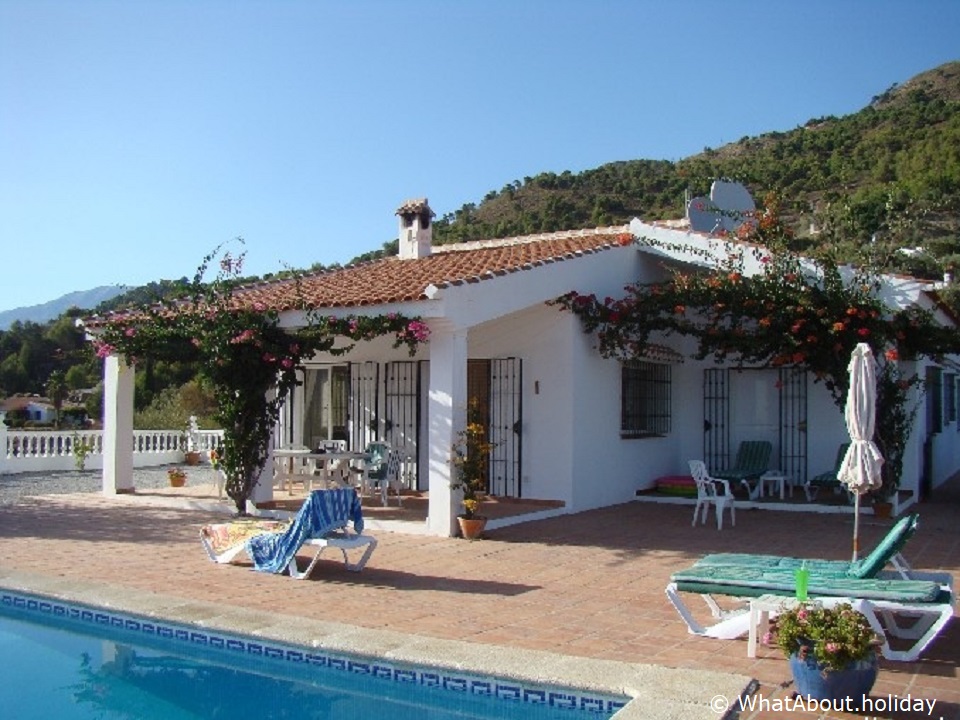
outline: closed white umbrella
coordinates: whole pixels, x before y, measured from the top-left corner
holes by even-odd
[[[855,511],[853,541],[853,560],[857,561],[859,550],[859,512],[861,495],[882,484],[881,469],[884,459],[873,441],[877,398],[875,361],[871,348],[865,343],[859,343],[853,351],[849,365],[849,386],[845,412],[846,423],[851,442],[842,463],[837,477],[855,496]]]

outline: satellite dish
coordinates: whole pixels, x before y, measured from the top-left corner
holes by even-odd
[[[740,183],[718,180],[711,185],[711,199],[713,203],[720,211],[721,220],[724,230],[729,232],[737,229],[747,219],[752,217],[756,208],[752,197],[745,187]]]
[[[717,231],[721,226],[721,222],[720,215],[716,207],[710,199],[702,197],[694,197],[687,203],[687,216],[692,230],[705,233],[711,234]]]
[[[752,197],[747,189],[740,183],[719,180],[712,182],[710,198],[696,197],[687,202],[687,216],[692,230],[711,234],[719,232],[733,232],[746,221],[752,219],[756,208]]]

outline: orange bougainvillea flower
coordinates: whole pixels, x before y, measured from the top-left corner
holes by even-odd
[[[886,359],[890,361],[895,361],[899,360],[899,354],[897,348],[892,348],[887,350],[886,350],[884,354]]]
[[[834,332],[839,332],[843,331],[844,327],[845,327],[843,323],[841,322],[837,322],[833,323],[832,328]]]

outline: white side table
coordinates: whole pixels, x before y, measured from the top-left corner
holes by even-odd
[[[772,496],[772,487],[775,486],[779,489],[779,496],[781,500],[785,500],[785,493],[787,482],[787,476],[778,470],[770,470],[763,474],[759,479],[759,496],[762,498],[767,490],[771,490],[770,495]]]

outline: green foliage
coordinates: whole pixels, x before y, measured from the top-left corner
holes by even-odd
[[[169,387],[158,393],[147,407],[134,413],[133,423],[135,429],[150,430],[167,430],[179,428],[184,428],[188,425],[190,414],[181,402],[179,388]]]
[[[47,397],[52,403],[56,412],[55,426],[58,430],[60,427],[63,404],[67,397],[68,391],[64,373],[60,370],[55,370],[49,375],[46,387],[46,393]]]
[[[877,652],[881,643],[865,616],[847,604],[840,604],[832,608],[825,608],[809,604],[802,604],[797,607],[782,610],[771,624],[770,634],[764,638],[766,642],[776,644],[787,658],[796,653],[801,660],[811,655],[827,670],[842,670],[855,661],[868,659]]]
[[[91,449],[87,438],[75,433],[72,437],[72,446],[76,471],[84,471],[85,465],[86,458]]]
[[[272,434],[287,394],[297,383],[303,360],[321,351],[339,355],[349,350],[355,342],[393,334],[395,347],[405,343],[412,354],[428,336],[428,328],[418,320],[396,315],[337,318],[317,315],[301,297],[298,309],[306,313],[306,326],[294,330],[280,327],[278,312],[244,296],[237,284],[244,255],[235,258],[218,248],[201,262],[187,295],[114,316],[100,326],[95,343],[99,357],[120,353],[133,363],[141,359],[194,361],[216,400],[215,419],[225,434],[220,462],[226,478],[226,490],[241,514],[245,513],[246,503],[265,465]],[[209,264],[219,257],[220,272],[210,284],[203,281]],[[349,340],[351,344],[334,346],[338,338]]]

